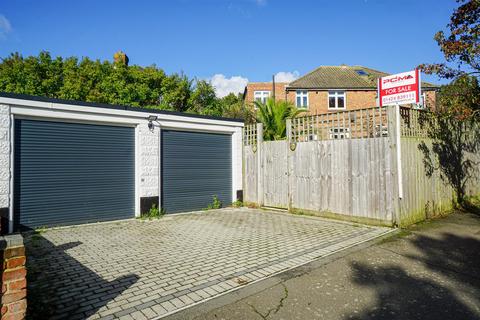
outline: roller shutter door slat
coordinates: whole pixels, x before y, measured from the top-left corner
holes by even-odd
[[[14,176],[14,219],[16,228],[34,228],[44,226],[58,226],[130,218],[134,216],[135,172],[135,141],[134,128],[113,126],[18,119],[15,121]]]
[[[208,133],[162,130],[162,205],[167,213],[184,212],[205,209],[211,202],[215,194],[224,205],[230,205],[232,201],[232,174],[231,135]]]

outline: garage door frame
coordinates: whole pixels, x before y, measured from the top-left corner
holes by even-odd
[[[62,117],[34,116],[10,113],[10,145],[12,146],[10,152],[10,179],[9,183],[10,187],[10,196],[9,200],[10,204],[9,209],[9,220],[8,225],[9,233],[14,232],[15,226],[15,207],[14,209],[15,201],[15,177],[14,171],[15,165],[15,120],[23,120],[44,121],[66,123],[99,125],[125,127],[129,127],[134,129],[134,184],[134,217],[140,216],[139,183],[139,124],[137,121],[115,122],[112,118],[107,115],[100,120],[94,120],[74,119]]]
[[[159,207],[162,208],[163,206],[162,200],[163,198],[163,179],[162,164],[161,162],[163,157],[162,152],[162,130],[173,131],[179,131],[196,133],[206,133],[221,134],[230,136],[231,142],[231,198],[233,202],[236,198],[235,183],[235,160],[234,162],[235,146],[234,140],[233,138],[234,130],[212,130],[200,128],[190,128],[171,126],[162,125],[158,126],[159,130],[159,167],[158,165],[159,173]]]

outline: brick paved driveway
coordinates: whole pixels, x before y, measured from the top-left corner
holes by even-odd
[[[308,262],[359,242],[365,241],[386,233],[390,229],[359,226],[320,219],[249,209],[223,209],[212,211],[165,217],[159,220],[149,221],[132,220],[105,224],[96,224],[52,230],[26,236],[29,273],[29,304],[32,318],[62,318],[75,319],[92,318],[151,319],[171,313],[203,300],[217,296],[254,281],[260,280],[279,272]]]

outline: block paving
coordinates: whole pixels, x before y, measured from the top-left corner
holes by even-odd
[[[351,224],[322,219],[261,210],[241,208],[237,209],[222,209],[163,217],[157,220],[132,220],[53,229],[25,235],[27,253],[29,314],[31,318],[72,319],[150,319],[159,318],[281,272],[388,233],[392,229]]]

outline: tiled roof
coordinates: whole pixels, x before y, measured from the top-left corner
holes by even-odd
[[[390,74],[361,66],[349,66],[343,65],[341,66],[322,66],[310,72],[289,84],[288,88],[295,89],[376,89],[378,78]],[[422,82],[422,88],[437,88],[437,86],[433,84],[425,82]]]

